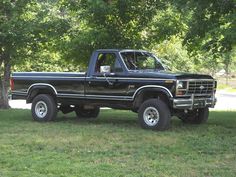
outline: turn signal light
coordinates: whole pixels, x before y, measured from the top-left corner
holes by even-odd
[[[177,91],[176,95],[180,96],[185,95],[185,91]]]
[[[13,78],[10,78],[10,86],[11,90],[14,90],[14,82]]]

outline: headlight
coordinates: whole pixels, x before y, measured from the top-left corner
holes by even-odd
[[[187,81],[177,81],[176,88],[176,95],[181,96],[185,94],[187,90]]]
[[[179,81],[177,84],[177,89],[183,89],[184,88],[184,84],[183,81]]]
[[[176,88],[179,89],[187,89],[187,81],[180,81],[182,80],[178,81],[177,82]]]

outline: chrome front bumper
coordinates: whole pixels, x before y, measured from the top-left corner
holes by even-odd
[[[196,108],[200,108],[209,107],[213,108],[215,106],[217,99],[216,100],[215,95],[213,95],[209,98],[195,98],[193,94],[191,97],[191,98],[186,99],[182,98],[174,98],[173,101],[173,108],[178,109],[191,109],[189,110]]]

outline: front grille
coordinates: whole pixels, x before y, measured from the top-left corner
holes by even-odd
[[[189,81],[188,83],[188,87],[186,95],[187,94],[200,94],[198,95],[207,94],[212,94],[214,89],[214,81],[195,80],[193,81]]]

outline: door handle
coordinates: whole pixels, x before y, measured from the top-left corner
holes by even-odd
[[[103,75],[105,79],[110,86],[113,86],[116,80],[115,81],[111,81],[106,77],[106,73],[103,74]]]

